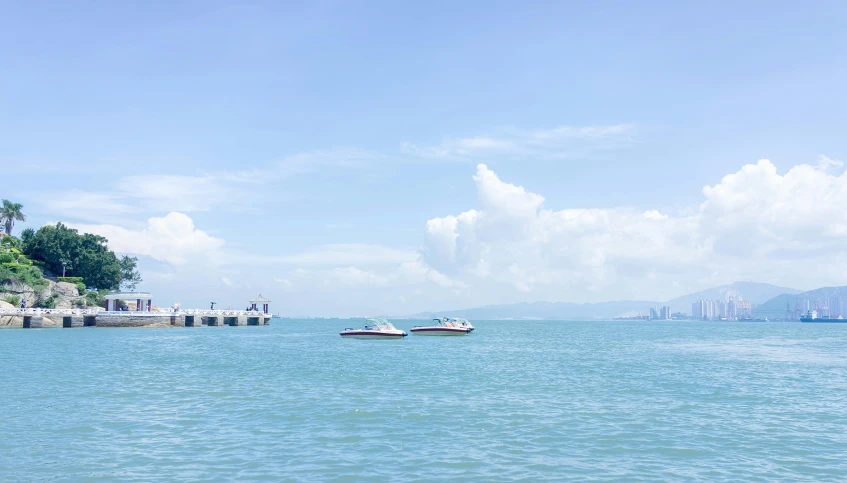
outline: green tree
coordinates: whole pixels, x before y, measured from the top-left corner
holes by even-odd
[[[17,203],[13,203],[8,200],[4,199],[2,201],[2,207],[0,207],[0,222],[5,224],[5,235],[11,235],[15,220],[16,221],[26,221],[26,217],[22,212],[23,205]]]
[[[1,251],[9,251],[10,249],[14,249],[21,250],[23,245],[22,241],[12,236],[0,236],[0,246],[3,250]]]
[[[137,270],[137,258],[125,255],[120,259],[121,279],[121,286],[126,288],[131,291],[135,289],[138,284],[142,281],[141,275]]]
[[[30,258],[44,262],[46,269],[55,274],[62,274],[62,262],[66,263],[66,274],[83,278],[87,286],[102,290],[118,289],[122,280],[121,264],[115,254],[106,247],[107,238],[90,234],[80,234],[74,229],[69,228],[60,222],[54,226],[42,226],[25,244],[25,252]]]
[[[20,247],[26,254],[27,250],[27,246],[35,236],[35,231],[31,228],[26,228],[21,232],[20,239]]]

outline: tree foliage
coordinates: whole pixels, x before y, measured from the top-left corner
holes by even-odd
[[[118,289],[123,279],[122,265],[115,254],[106,247],[107,239],[93,234],[79,234],[77,230],[69,228],[60,222],[54,226],[49,225],[42,227],[29,237],[22,234],[23,251],[33,259],[42,261],[51,273],[62,274],[62,265],[64,261],[67,274],[83,278],[87,286],[98,289]]]
[[[0,207],[0,223],[5,224],[5,231],[6,235],[11,235],[15,221],[26,221],[26,216],[22,213],[23,206],[19,203],[13,203],[8,200],[4,199],[2,201],[2,207]]]
[[[121,279],[121,286],[131,291],[135,289],[136,287],[142,280],[141,276],[137,269],[137,258],[125,255],[120,259]]]

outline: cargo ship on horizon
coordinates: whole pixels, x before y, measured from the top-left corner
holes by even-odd
[[[832,316],[818,316],[818,310],[809,310],[806,315],[800,317],[800,322],[821,323],[847,323],[847,319],[843,318],[840,316],[830,317]]]

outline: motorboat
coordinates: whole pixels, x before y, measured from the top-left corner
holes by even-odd
[[[467,335],[474,330],[473,325],[465,319],[445,317],[433,319],[433,324],[426,326],[416,326],[410,330],[414,335],[447,336]]]
[[[408,335],[405,331],[398,329],[390,322],[384,319],[368,318],[365,326],[359,329],[349,328],[345,328],[340,334],[342,337],[360,339],[401,339]]]

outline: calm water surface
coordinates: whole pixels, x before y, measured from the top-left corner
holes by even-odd
[[[57,329],[0,331],[0,404],[0,481],[218,481],[222,480],[325,481],[843,481],[847,475],[847,324],[566,322],[475,322],[478,331],[466,338],[409,337],[398,341],[344,340],[336,334],[348,321],[295,321],[274,319],[271,327],[172,329]],[[399,321],[396,326],[407,329],[414,323]]]

